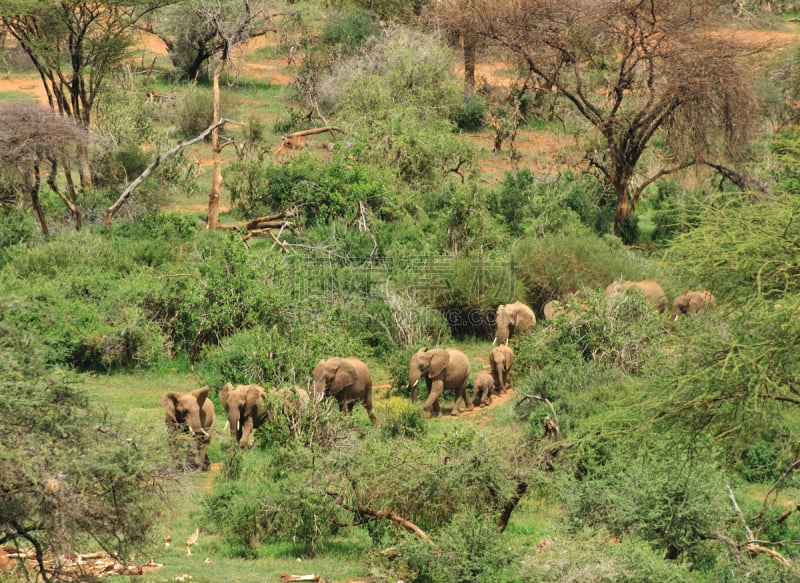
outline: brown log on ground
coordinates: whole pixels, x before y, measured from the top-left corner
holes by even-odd
[[[285,150],[290,149],[295,149],[303,147],[306,140],[302,139],[306,136],[329,132],[335,137],[334,132],[338,131],[344,133],[342,129],[330,126],[308,129],[302,130],[283,136],[280,145],[276,151],[276,155]]]

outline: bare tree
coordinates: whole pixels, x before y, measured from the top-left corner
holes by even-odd
[[[207,29],[214,32],[216,53],[212,57],[213,109],[213,123],[218,124],[220,120],[220,78],[225,68],[233,58],[234,48],[256,36],[265,34],[265,23],[274,16],[266,13],[265,8],[255,8],[249,0],[242,0],[238,2],[223,2],[219,0],[204,0],[193,7],[196,13],[206,24]],[[207,228],[212,229],[217,227],[218,222],[222,180],[221,171],[221,145],[218,127],[211,132],[213,161],[212,185],[209,197],[207,220]]]
[[[756,101],[746,82],[743,58],[763,48],[738,42],[735,35],[720,28],[719,9],[728,3],[723,0],[521,0],[498,2],[492,0],[436,0],[441,10],[461,11],[460,22],[468,31],[510,51],[523,62],[533,77],[571,104],[574,111],[594,128],[598,144],[586,154],[590,166],[600,172],[616,192],[615,234],[620,234],[628,217],[634,214],[646,187],[659,178],[699,164],[714,164],[726,170],[726,164],[741,159],[754,126]],[[664,139],[663,158],[646,175],[642,160],[657,135]]]
[[[85,151],[90,139],[90,134],[71,119],[57,114],[47,107],[10,102],[0,104],[0,168],[16,177],[29,195],[44,234],[49,234],[47,222],[39,197],[43,174],[48,174],[47,182],[51,189],[63,202],[75,219],[76,230],[82,227],[81,213],[77,205],[77,198],[70,170],[72,161],[77,159],[80,152]],[[68,193],[63,193],[56,180],[59,163],[63,172]]]

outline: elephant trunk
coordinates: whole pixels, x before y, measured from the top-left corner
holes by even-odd
[[[502,392],[505,388],[505,374],[504,369],[502,365],[498,365],[497,368],[498,387],[496,388],[497,392]]]
[[[416,402],[417,394],[417,388],[420,378],[418,375],[416,378],[413,378],[414,375],[410,375],[409,380],[409,389],[412,402]]]

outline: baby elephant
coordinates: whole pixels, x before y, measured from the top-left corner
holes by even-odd
[[[494,379],[491,374],[485,371],[479,371],[473,381],[473,386],[474,390],[472,400],[475,405],[483,407],[492,403],[492,394],[494,387]]]
[[[715,301],[713,294],[704,290],[697,290],[695,291],[689,291],[679,296],[674,299],[671,312],[672,312],[673,319],[677,319],[680,315],[692,315],[705,312],[714,305]]]

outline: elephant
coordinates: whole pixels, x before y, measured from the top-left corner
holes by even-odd
[[[493,343],[507,344],[509,339],[513,334],[533,328],[536,324],[536,318],[532,309],[524,303],[518,301],[508,304],[502,304],[498,306],[496,313],[496,330]]]
[[[412,402],[416,401],[418,381],[424,376],[428,391],[428,396],[423,406],[423,412],[437,416],[441,414],[439,402],[439,398],[444,390],[455,389],[456,395],[451,415],[457,415],[459,411],[458,407],[459,399],[463,400],[468,410],[472,410],[474,406],[467,396],[466,388],[468,380],[470,366],[466,354],[454,348],[428,350],[425,346],[412,355],[409,366],[409,386]]]
[[[543,305],[542,309],[543,315],[545,320],[550,320],[567,315],[572,315],[572,313],[565,303],[559,300],[550,300]]]
[[[638,289],[645,297],[649,303],[661,313],[665,312],[667,305],[667,298],[663,290],[659,284],[653,280],[648,280],[638,281],[614,281],[605,288],[604,295],[607,300],[616,294],[625,292],[627,289],[632,288]]]
[[[485,371],[479,371],[473,381],[473,396],[472,400],[475,405],[482,407],[491,404],[492,398],[492,393],[494,389],[494,380],[491,374]]]
[[[372,408],[372,380],[370,371],[366,364],[356,357],[351,356],[346,358],[338,357],[333,357],[326,360],[320,360],[313,370],[314,392],[318,400],[328,397],[335,397],[339,404],[339,409],[343,412],[351,413],[356,402],[363,403],[372,422],[376,421]]]
[[[512,348],[507,345],[501,345],[492,349],[490,356],[490,361],[491,373],[493,380],[494,392],[498,394],[505,393],[509,387],[510,377],[510,371],[512,367],[514,359],[514,353]]]
[[[712,293],[705,290],[689,291],[676,297],[673,301],[671,313],[675,321],[681,315],[692,315],[705,312],[715,304],[715,299]]]
[[[187,434],[191,436],[188,446],[187,456],[185,462],[180,462],[180,466],[189,469],[200,469],[206,472],[210,467],[210,463],[207,453],[207,449],[211,439],[215,415],[214,404],[208,397],[210,388],[206,386],[187,393],[165,392],[162,398],[162,404],[165,410],[165,420],[168,436],[168,442],[175,458],[180,459],[180,443],[182,434]]]
[[[229,381],[219,390],[219,398],[226,412],[233,442],[238,444],[241,449],[248,447],[252,431],[262,425],[266,420],[266,392],[264,388],[255,384],[233,386]]]

